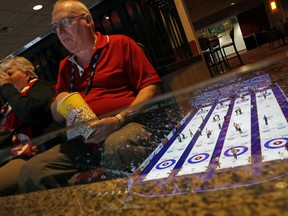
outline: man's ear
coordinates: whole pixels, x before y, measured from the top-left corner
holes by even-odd
[[[92,19],[91,16],[88,15],[84,18],[86,18],[86,22],[89,24],[92,23]]]

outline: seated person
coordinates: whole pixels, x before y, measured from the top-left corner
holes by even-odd
[[[27,141],[34,137],[41,135],[43,132],[44,128],[51,124],[52,118],[50,107],[51,101],[53,97],[53,92],[48,82],[38,78],[34,71],[34,67],[30,61],[23,57],[18,57],[10,58],[4,58],[0,66],[0,90],[1,96],[7,103],[2,107],[3,115],[1,122],[1,130],[11,130],[16,129],[11,145]],[[17,179],[19,171],[27,159],[37,153],[36,148],[34,152],[28,152],[28,155],[21,159],[15,159],[7,163],[0,168],[0,195],[6,195],[15,192],[17,189]]]
[[[60,63],[55,99],[52,103],[51,108],[54,119],[60,122],[66,121],[56,110],[58,102],[66,95],[71,92],[79,92],[99,119],[90,125],[95,129],[91,136],[85,141],[75,138],[55,146],[49,150],[35,156],[25,163],[19,175],[19,186],[22,192],[28,192],[71,185],[81,182],[81,172],[94,170],[94,180],[108,179],[113,178],[114,173],[125,172],[129,171],[131,164],[140,164],[148,155],[147,149],[151,150],[151,134],[142,123],[134,121],[131,114],[138,111],[143,103],[147,102],[160,92],[159,85],[160,79],[155,70],[139,46],[131,38],[121,35],[103,35],[99,32],[94,32],[94,24],[91,14],[84,4],[76,0],[60,0],[55,3],[52,14],[52,26],[64,46],[71,54]]]

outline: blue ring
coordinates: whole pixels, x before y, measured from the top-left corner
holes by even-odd
[[[238,156],[243,154],[248,151],[248,147],[244,146],[236,146],[232,148],[235,148],[233,149],[242,148],[243,149],[242,152],[237,152],[236,155]],[[229,149],[224,152],[224,155],[228,157],[234,157],[233,153],[230,153],[231,151],[230,147]]]
[[[173,165],[176,161],[177,160],[171,159],[167,159],[169,160],[166,160],[160,163],[156,166],[156,169],[165,169]],[[168,162],[171,161],[172,162],[169,166],[165,167],[160,167],[163,163]]]
[[[199,163],[205,160],[209,157],[209,154],[207,153],[201,153],[196,155],[195,155],[188,159],[188,163],[195,164],[195,163]],[[197,161],[192,161],[195,157],[199,157],[197,156],[204,156],[201,160]]]
[[[275,138],[277,139],[273,139],[269,141],[267,141],[264,145],[265,147],[269,149],[275,149],[284,147],[286,143],[283,143],[283,145],[275,146],[270,146],[270,143],[275,140],[282,139],[286,140],[287,143],[288,139],[288,138]]]

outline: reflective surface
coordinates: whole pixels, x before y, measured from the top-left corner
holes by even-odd
[[[223,74],[207,83],[203,83],[181,91],[172,93],[156,99],[137,115],[153,123],[153,125],[148,124],[156,138],[155,150],[151,149],[151,155],[141,164],[131,164],[131,168],[135,170],[131,177],[93,183],[26,194],[4,197],[0,198],[1,215],[89,215],[120,215],[240,215],[283,215],[287,209],[287,166],[288,152],[285,146],[288,139],[288,129],[287,72],[288,64],[286,50],[279,55],[266,59],[260,63],[245,65],[228,74]],[[49,139],[58,134],[65,133],[65,129],[35,139],[32,143],[37,144]],[[1,158],[3,158],[4,150],[0,150]]]
[[[284,176],[286,172],[278,168],[288,156],[288,103],[287,98],[282,89],[278,84],[272,81],[268,73],[263,72],[240,74],[193,91],[194,97],[189,99],[191,103],[191,109],[187,114],[140,167],[131,178],[129,188],[140,195],[155,196],[181,194],[247,186],[264,182]]]

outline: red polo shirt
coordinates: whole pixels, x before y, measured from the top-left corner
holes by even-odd
[[[160,82],[160,79],[155,70],[139,46],[129,37],[121,35],[115,35],[105,36],[96,31],[97,39],[96,46],[94,52],[100,52],[95,71],[91,88],[87,95],[83,94],[89,82],[91,68],[89,64],[83,69],[85,70],[81,78],[75,65],[75,72],[74,91],[79,92],[92,109],[96,115],[101,115],[109,113],[128,106],[132,103],[140,90],[152,84]],[[71,72],[73,63],[67,59],[73,55],[70,55],[61,61],[59,71],[58,80],[56,86],[56,95],[65,91],[70,93]]]

